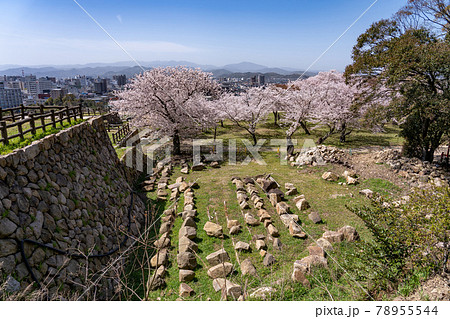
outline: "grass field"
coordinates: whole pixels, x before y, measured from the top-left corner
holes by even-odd
[[[222,139],[226,151],[229,139],[235,139],[238,150],[238,165],[228,165],[225,161],[221,168],[191,173],[184,176],[188,182],[198,181],[199,188],[194,190],[197,214],[197,243],[199,247],[195,281],[188,283],[196,293],[190,300],[220,300],[221,294],[213,290],[212,281],[207,274],[208,266],[206,260],[207,255],[224,247],[228,253],[235,269],[228,279],[242,286],[250,294],[255,288],[267,286],[274,287],[277,291],[270,297],[274,300],[364,300],[369,298],[365,293],[339,265],[346,265],[348,255],[352,255],[357,248],[355,243],[342,243],[331,254],[333,258],[328,258],[329,267],[325,269],[317,269],[308,278],[312,287],[308,289],[291,281],[291,276],[294,262],[308,255],[307,248],[327,230],[337,230],[343,226],[348,225],[355,227],[364,241],[371,241],[370,233],[359,218],[347,209],[347,206],[368,204],[368,200],[359,194],[359,189],[370,188],[384,195],[395,196],[402,191],[388,181],[380,179],[361,180],[360,184],[356,186],[340,185],[336,182],[325,182],[320,176],[326,171],[342,172],[332,165],[317,167],[295,168],[288,165],[281,165],[279,157],[267,140],[260,153],[267,165],[260,165],[254,161],[247,165],[242,165],[240,161],[249,154],[241,139],[251,139],[250,135],[243,129],[226,120],[223,127],[217,126],[216,139]],[[235,187],[231,182],[231,176],[247,177],[270,173],[283,189],[286,182],[294,183],[300,193],[305,195],[312,208],[304,212],[297,211],[291,197],[286,199],[293,212],[299,216],[301,224],[308,234],[308,239],[298,239],[291,236],[265,195],[260,190],[260,196],[264,198],[266,209],[270,212],[274,226],[278,229],[283,247],[281,251],[274,249],[271,242],[266,238],[268,252],[273,254],[278,262],[271,267],[265,267],[262,263],[263,259],[255,247],[251,237],[256,234],[268,235],[262,223],[256,227],[246,227],[244,220],[244,213],[240,208],[237,201]],[[170,263],[165,277],[167,286],[145,296],[143,287],[148,275],[148,267],[142,267],[128,276],[128,283],[138,293],[129,297],[133,299],[168,300],[177,300],[180,283],[178,277],[179,270],[177,266],[178,233],[183,220],[179,217],[175,221],[171,236]],[[332,135],[323,144],[352,149],[375,146],[387,147],[401,145],[403,141],[399,134],[399,127],[387,126],[385,133],[377,134],[363,130],[353,132],[348,138],[346,143],[340,143],[338,135]],[[250,243],[253,251],[236,255],[226,227],[225,204],[230,219],[238,219],[242,227],[242,232],[233,237],[234,242],[241,241]],[[275,125],[271,114],[267,122],[259,125],[257,129],[257,137],[267,139],[285,139],[285,128]],[[203,228],[208,219],[207,211],[221,225],[226,235],[224,240],[207,236]],[[315,129],[307,136],[301,129],[292,137],[298,140],[297,148],[301,148],[306,139],[316,140],[325,133],[325,129]],[[238,258],[240,262],[249,258],[259,272],[256,277],[241,275]],[[158,216],[172,204],[169,202],[156,201],[156,193],[152,192],[146,194],[156,207]],[[320,214],[324,222],[320,224],[314,224],[307,216],[313,210]],[[174,184],[176,177],[181,176],[180,167],[176,167],[170,181]],[[214,130],[208,130],[199,137],[210,139],[214,137]],[[182,211],[183,203],[182,193],[177,212]],[[257,211],[251,204],[250,212],[257,218]],[[124,150],[116,149],[117,155],[122,155]],[[138,258],[144,258],[145,253],[140,252]],[[369,284],[361,282],[362,287]],[[150,251],[150,257],[156,251]]]
[[[206,260],[207,255],[223,247],[228,253],[234,266],[234,271],[229,278],[232,282],[239,284],[249,292],[256,288],[266,286],[274,287],[278,291],[270,298],[278,300],[364,300],[368,298],[365,294],[339,266],[329,257],[329,269],[317,269],[309,279],[313,288],[307,290],[300,284],[293,283],[290,279],[293,268],[293,262],[308,255],[307,247],[327,230],[336,230],[345,225],[355,226],[364,240],[371,240],[370,235],[360,219],[347,209],[345,205],[358,205],[367,203],[367,199],[357,193],[368,185],[376,185],[378,191],[393,192],[389,182],[367,180],[356,186],[344,186],[334,182],[328,182],[321,179],[322,172],[336,169],[330,165],[321,167],[299,169],[280,164],[280,160],[274,151],[262,154],[267,165],[263,166],[253,162],[248,165],[225,165],[217,169],[210,168],[205,171],[193,172],[184,176],[188,182],[197,181],[199,188],[194,190],[197,212],[197,243],[199,248],[195,281],[188,283],[197,293],[189,300],[220,300],[220,293],[213,290],[212,281],[207,274],[208,266]],[[268,251],[274,255],[277,261],[272,267],[265,267],[262,263],[263,259],[255,248],[252,236],[256,234],[268,234],[262,223],[256,227],[246,227],[243,214],[247,212],[241,210],[237,202],[235,188],[231,181],[232,176],[243,177],[271,173],[284,191],[284,182],[294,183],[300,193],[305,195],[311,206],[310,210],[299,212],[292,201],[292,196],[286,199],[293,212],[299,216],[301,224],[309,235],[306,240],[291,237],[274,209],[261,190],[260,196],[264,198],[266,209],[270,212],[275,227],[279,230],[281,241],[284,245],[281,251],[273,249],[272,244],[266,239]],[[179,216],[175,222],[171,237],[170,265],[166,277],[167,287],[150,293],[147,297],[152,301],[159,297],[163,300],[174,300],[178,298],[179,279],[176,259],[178,243],[178,232],[183,221]],[[258,276],[242,276],[231,239],[228,235],[224,210],[225,202],[230,219],[238,219],[242,227],[241,233],[233,237],[236,242],[240,240],[251,244],[252,253],[237,253],[240,262],[250,257],[257,270]],[[207,210],[223,228],[226,235],[224,240],[207,236],[203,228],[208,219]],[[341,264],[345,264],[343,252],[351,253],[355,248],[354,243],[343,243],[331,255]],[[157,202],[155,193],[148,193],[148,197],[157,204],[159,214],[169,206],[170,202]],[[313,224],[307,216],[312,211],[317,211],[325,222],[321,224]],[[137,287],[144,276],[139,272],[131,276],[136,280],[129,283]],[[176,167],[171,178],[172,183],[180,175],[180,168]],[[183,203],[183,194],[177,209],[182,211]],[[250,211],[256,217],[256,211],[252,205]],[[142,295],[143,289],[137,289]]]
[[[369,130],[356,130],[349,135],[345,143],[341,143],[339,139],[339,134],[335,134],[326,139],[323,144],[343,148],[359,148],[375,146],[386,147],[398,146],[403,144],[403,138],[399,136],[400,130],[399,126],[385,125],[385,133],[375,133]],[[245,129],[241,128],[229,121],[224,121],[224,127],[217,126],[217,139],[224,139],[224,145],[228,145],[227,139],[237,139],[237,146],[245,146],[239,139],[247,139],[251,140],[251,137]],[[271,114],[266,122],[258,125],[256,132],[258,138],[265,139],[284,139],[286,134],[286,128],[274,124],[273,115]],[[326,129],[322,128],[310,129],[311,135],[307,135],[301,128],[291,137],[299,142],[296,148],[300,148],[306,139],[311,139],[315,142],[326,133]],[[214,130],[209,130],[203,134],[202,138],[214,138]],[[314,127],[311,123],[310,127]],[[269,145],[267,141],[265,145]]]

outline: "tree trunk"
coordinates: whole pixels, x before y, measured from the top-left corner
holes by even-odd
[[[273,111],[274,117],[274,124],[277,125],[278,125],[278,111]]]
[[[433,162],[434,158],[434,156],[435,148],[434,148],[430,146],[429,148],[425,149],[424,155],[424,159],[422,159],[431,163]]]
[[[345,143],[346,141],[346,136],[350,135],[353,130],[354,129],[351,129],[347,131],[347,128],[345,124],[344,123],[340,131],[341,135],[340,133],[340,141],[341,143]]]
[[[289,157],[294,155],[294,146],[292,142],[292,135],[288,135],[286,136],[287,144],[286,142],[287,150],[287,156]]]
[[[253,145],[254,147],[257,143],[256,133],[251,133],[253,141]]]
[[[335,129],[334,125],[332,128],[331,126],[329,132],[323,136],[321,137],[317,140],[317,144],[322,144],[328,137],[334,133]]]
[[[221,127],[223,128],[224,126],[223,120],[220,120]]]
[[[310,135],[311,135],[311,134],[306,124],[306,121],[300,121],[299,123],[304,131],[306,133],[304,134]]]
[[[180,137],[179,134],[178,130],[175,130],[173,136],[173,149],[174,155],[180,155],[181,153]]]
[[[215,125],[214,130],[214,141],[216,141],[217,131],[217,125]]]

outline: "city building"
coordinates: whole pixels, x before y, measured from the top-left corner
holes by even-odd
[[[38,92],[38,83],[36,79],[36,76],[30,75],[31,76],[26,76],[22,78],[21,83],[21,87],[22,91],[25,91],[27,95],[37,96]]]
[[[251,86],[264,86],[265,84],[265,76],[260,74],[258,75],[254,75],[256,76],[251,77]]]
[[[127,81],[126,75],[116,75],[112,77],[114,78],[113,79],[117,82],[117,84],[119,87],[124,85],[128,82]]]
[[[54,88],[54,84],[53,81],[47,78],[39,78],[37,81],[37,90],[38,94],[48,93]]]
[[[50,92],[50,96],[53,98],[51,99],[63,98],[66,94],[67,96],[67,90],[64,88],[56,88],[58,89],[52,89]]]
[[[22,93],[20,89],[6,88],[4,87],[4,83],[0,81],[0,108],[4,109],[9,108],[16,107],[20,106],[23,102],[22,97]]]
[[[107,79],[101,79],[100,81],[96,82],[94,82],[94,89],[95,93],[99,94],[103,94],[107,92]]]
[[[265,76],[260,74],[260,75],[257,76],[257,82],[259,86],[264,86],[265,84]]]
[[[10,81],[5,83],[5,87],[9,88],[20,89],[21,89],[21,82],[16,80],[17,81]]]

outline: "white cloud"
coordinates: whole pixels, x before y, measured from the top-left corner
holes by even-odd
[[[113,41],[107,38],[100,40],[73,38],[63,38],[31,37],[18,34],[6,34],[0,31],[0,43],[8,43],[8,45],[0,50],[0,61],[7,63],[29,64],[52,63],[67,63],[64,61],[92,61],[115,60],[123,59],[127,55]],[[172,42],[158,41],[118,41],[135,59],[144,59],[161,58],[161,55],[174,58],[174,55],[185,54],[199,52],[199,50],[195,48]]]

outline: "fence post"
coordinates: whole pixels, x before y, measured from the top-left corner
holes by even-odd
[[[30,114],[30,122],[31,132],[33,136],[36,135],[35,121],[34,114]]]
[[[71,122],[70,113],[69,107],[67,105],[66,108],[67,119],[70,125]]]
[[[0,123],[1,135],[3,140],[3,144],[6,145],[8,145],[9,144],[8,137],[7,129],[6,125],[6,121],[1,121]]]
[[[61,126],[63,126],[63,121],[64,115],[62,110],[60,110],[59,113],[59,121]]]
[[[25,119],[25,106],[22,104],[20,105],[21,109],[21,118],[24,119]]]
[[[0,106],[0,121],[4,120],[3,119],[3,110]]]
[[[72,112],[73,110],[73,116],[75,122],[77,119],[77,109],[73,107],[71,107]]]
[[[42,128],[45,133],[46,130],[45,124],[44,108],[44,107],[41,103],[40,108],[40,115]]]
[[[83,115],[82,106],[81,103],[79,107],[80,119],[83,120]]]
[[[14,111],[12,108],[11,111],[12,122],[15,122],[15,116]]]
[[[20,121],[18,124],[18,129],[20,136],[20,140],[24,140],[23,129],[22,124]]]
[[[53,108],[51,111],[51,119],[53,128],[56,128],[56,125],[55,112]]]

